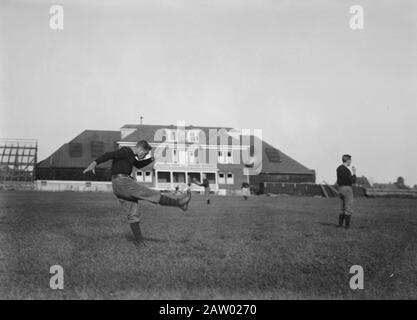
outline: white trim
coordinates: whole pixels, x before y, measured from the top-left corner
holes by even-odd
[[[251,147],[250,146],[232,145],[211,145],[195,143],[176,143],[168,142],[164,141],[166,142],[150,142],[149,144],[153,147],[157,147],[162,144],[166,147],[177,148],[181,146],[184,148],[192,147],[194,150],[196,147],[200,147],[205,149],[214,150],[224,151],[237,150],[245,150]],[[117,141],[117,144],[121,146],[135,146],[137,142],[121,141]]]
[[[136,180],[139,182],[143,182],[144,180],[144,172],[140,170],[137,170],[136,173]]]
[[[197,143],[198,145],[200,138],[200,134],[201,130],[197,129],[191,129],[187,130],[187,142],[192,143]],[[193,135],[194,133],[195,140],[193,140],[190,138],[192,133]]]
[[[144,171],[143,180],[143,182],[147,183],[151,183],[152,181],[152,171]]]
[[[234,176],[233,172],[227,172],[225,177],[226,181],[226,184],[234,184]],[[231,179],[232,181],[230,182],[228,177],[229,173],[231,175]]]
[[[170,170],[179,171],[187,171],[194,172],[199,171],[214,172],[218,172],[217,163],[201,163],[189,164],[185,163],[185,164],[178,163],[156,162],[155,161],[154,168],[155,169],[161,171],[172,171]]]
[[[226,184],[226,174],[223,172],[218,172],[218,177],[219,175],[218,180],[218,184]],[[220,174],[224,175],[223,176],[223,178],[220,178]]]

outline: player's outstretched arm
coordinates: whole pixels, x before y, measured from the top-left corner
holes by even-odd
[[[83,172],[84,174],[91,171],[94,175],[95,173],[95,167],[100,164],[109,160],[120,159],[127,158],[128,156],[127,147],[122,148],[112,152],[107,152],[102,155],[90,164]]]
[[[140,160],[135,159],[135,161],[134,166],[139,169],[142,168],[155,161],[155,159],[152,155],[151,157],[146,159]]]
[[[202,186],[202,183],[198,181],[194,178],[192,181],[192,183],[193,183],[199,186]]]
[[[83,171],[83,175],[84,174],[90,171],[94,174],[95,174],[95,168],[97,164],[97,163],[98,162],[94,161]]]

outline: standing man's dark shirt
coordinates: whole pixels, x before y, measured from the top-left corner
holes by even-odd
[[[337,182],[338,186],[352,186],[353,182],[354,184],[356,180],[356,175],[352,175],[350,170],[344,165],[340,165],[337,169]]]
[[[142,168],[154,161],[153,157],[144,160],[138,161],[133,151],[128,147],[123,147],[113,152],[108,152],[104,154],[95,160],[97,165],[101,163],[105,162],[109,160],[113,160],[111,170],[111,175],[123,174],[130,175],[132,171],[133,165],[137,168]]]
[[[205,187],[203,188],[208,188],[209,187],[209,183],[208,179],[204,178],[206,179],[203,179],[201,186]]]

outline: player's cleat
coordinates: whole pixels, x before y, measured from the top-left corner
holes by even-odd
[[[188,209],[188,205],[191,199],[191,190],[186,190],[188,191],[184,194],[179,195],[171,194],[161,194],[159,204],[167,206],[175,206],[180,208],[185,211]]]
[[[352,215],[345,215],[345,228],[348,229],[350,228],[351,216]]]
[[[345,215],[343,214],[339,214],[338,226],[341,227],[343,227],[343,223],[345,218]]]

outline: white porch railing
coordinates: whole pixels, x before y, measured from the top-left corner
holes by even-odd
[[[218,171],[217,164],[203,163],[174,163],[160,162],[156,162],[154,165],[154,169],[160,171],[183,171],[190,172],[194,171],[199,172],[203,170],[212,171]]]

